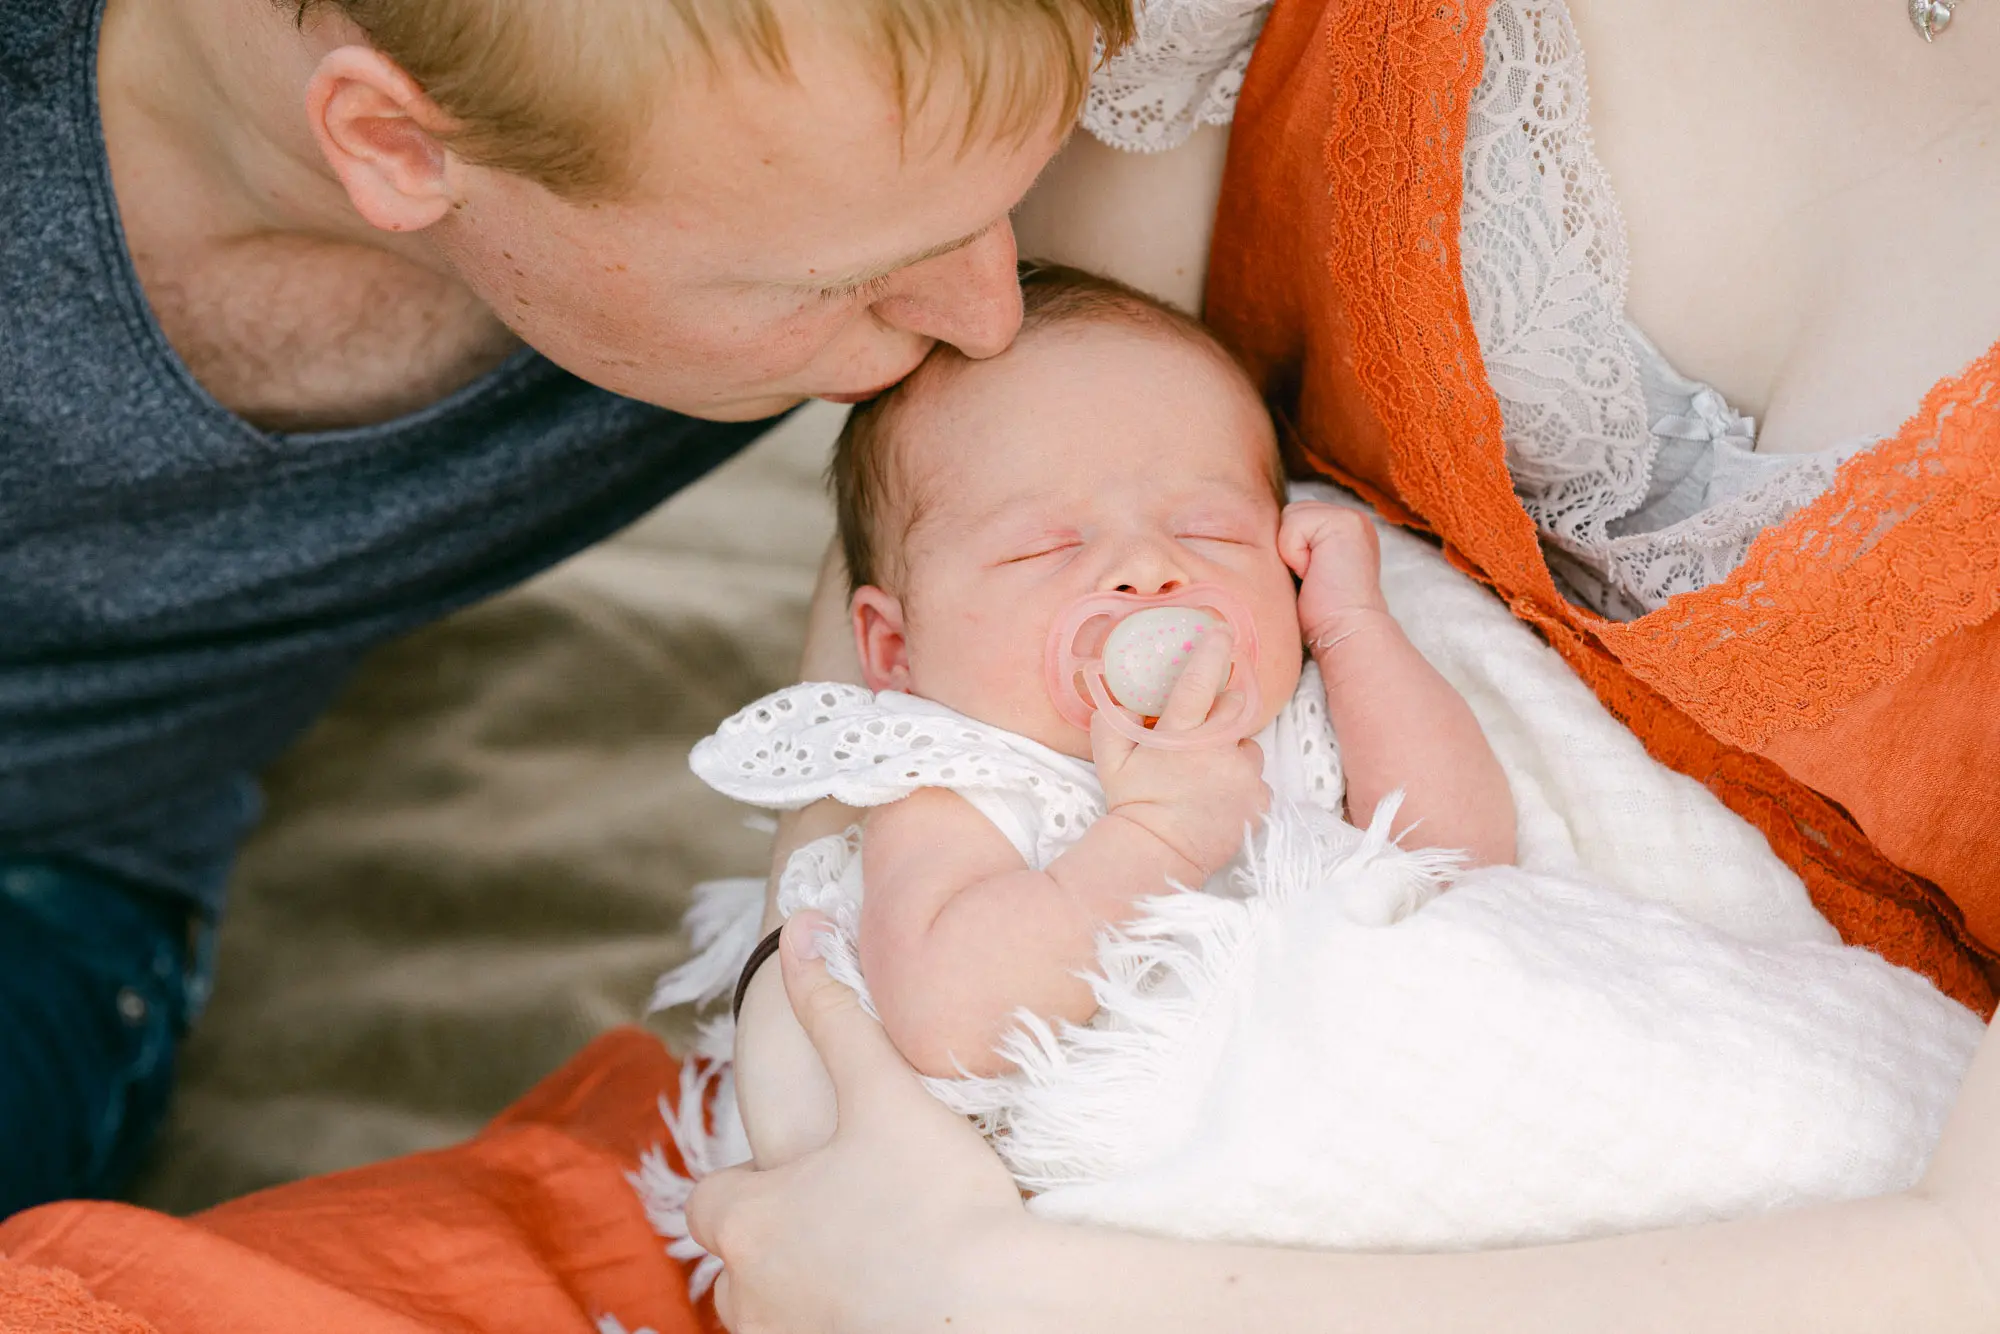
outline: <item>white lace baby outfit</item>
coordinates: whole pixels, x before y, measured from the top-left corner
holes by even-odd
[[[807,683],[784,689],[741,710],[695,747],[689,763],[698,777],[724,795],[766,809],[791,810],[827,797],[862,808],[889,804],[923,788],[944,788],[960,795],[999,829],[1031,869],[1042,870],[1106,813],[1105,798],[1093,765],[920,697],[839,684]],[[1264,776],[1275,798],[1338,813],[1344,795],[1337,748],[1327,717],[1318,669],[1308,663],[1295,694],[1256,738],[1264,754]],[[802,905],[825,909],[824,887],[840,880],[853,892],[843,895],[857,910],[860,899],[858,836],[825,838],[796,854],[781,878],[781,909],[788,914]],[[1228,884],[1226,869],[1210,882],[1218,888]]]
[[[1557,581],[1574,600],[1613,619],[1631,619],[1729,575],[1763,529],[1782,522],[1829,488],[1842,461],[1877,441],[1850,441],[1807,455],[1755,453],[1755,425],[1711,387],[1680,375],[1625,314],[1628,262],[1623,216],[1591,141],[1584,57],[1563,0],[1492,0],[1484,36],[1484,70],[1468,118],[1461,233],[1463,277],[1487,375],[1500,404],[1506,453],[1517,494],[1537,525]],[[1137,40],[1096,76],[1082,117],[1085,128],[1113,147],[1154,152],[1179,145],[1200,125],[1229,121],[1269,0],[1142,0]]]

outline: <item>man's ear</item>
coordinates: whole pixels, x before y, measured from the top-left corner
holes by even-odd
[[[451,128],[451,120],[393,60],[366,46],[348,45],[325,54],[307,86],[306,105],[309,120],[324,157],[360,215],[373,226],[391,232],[413,232],[429,226],[450,211],[453,199],[447,172],[449,154],[440,137]]]
[[[868,689],[908,691],[911,683],[904,609],[899,599],[876,586],[868,585],[855,590],[851,600],[851,613],[863,680]]]

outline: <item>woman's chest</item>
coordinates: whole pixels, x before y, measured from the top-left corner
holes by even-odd
[[[1935,382],[1962,369],[2000,336],[2000,249],[1983,243],[2000,223],[2000,11],[1985,16],[1969,5],[1956,26],[1927,46],[1910,26],[1902,0],[1851,0],[1825,7],[1745,12],[1720,0],[1575,0],[1569,15],[1589,68],[1589,133],[1622,212],[1629,259],[1626,311],[1682,372],[1713,385],[1759,421],[1762,452],[1800,452],[1894,432]]]

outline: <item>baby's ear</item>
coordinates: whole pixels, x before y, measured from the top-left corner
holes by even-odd
[[[876,586],[864,585],[854,592],[850,605],[856,645],[864,683],[869,689],[907,691],[911,683],[904,613],[899,598]]]

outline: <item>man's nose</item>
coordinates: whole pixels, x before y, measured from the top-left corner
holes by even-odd
[[[920,336],[953,345],[969,358],[984,359],[1006,350],[1018,332],[1022,316],[1015,241],[1010,223],[1004,220],[965,247],[920,263],[906,271],[898,292],[877,304],[876,313],[884,322]]]

